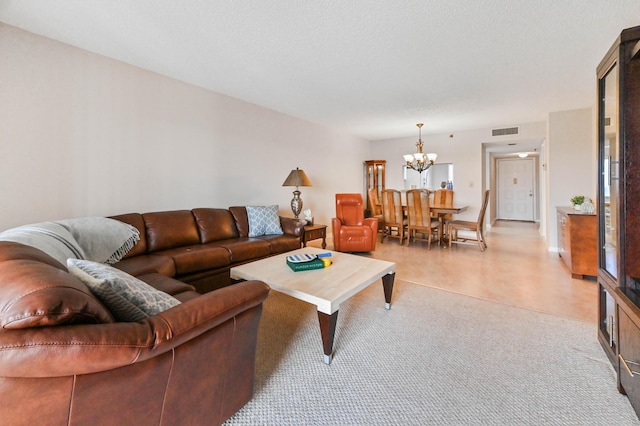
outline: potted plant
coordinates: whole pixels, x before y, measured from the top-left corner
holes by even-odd
[[[570,200],[574,208],[574,209],[579,210],[582,208],[580,206],[585,202],[586,198],[586,197],[582,195],[579,195],[572,197]]]

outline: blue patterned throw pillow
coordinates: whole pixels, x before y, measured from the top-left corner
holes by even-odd
[[[280,222],[277,205],[273,205],[269,206],[246,206],[249,225],[249,237],[255,237],[265,235],[282,235],[283,233]]]
[[[122,271],[108,265],[92,261],[73,259],[67,259],[67,265],[69,272],[85,284],[91,291],[111,312],[118,321],[131,322],[139,321],[182,303],[179,300]]]

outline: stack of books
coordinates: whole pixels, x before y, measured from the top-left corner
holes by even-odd
[[[330,257],[332,253],[323,253],[318,255],[310,254],[303,254],[287,256],[286,261],[287,264],[294,272],[318,269],[322,269],[329,266],[331,263]]]

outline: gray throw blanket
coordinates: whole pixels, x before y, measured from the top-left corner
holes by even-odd
[[[7,230],[0,234],[0,241],[11,241],[31,246],[40,249],[64,265],[69,258],[91,260],[103,263],[117,263],[136,243],[140,237],[137,228],[116,220],[102,217],[87,217],[27,225]]]

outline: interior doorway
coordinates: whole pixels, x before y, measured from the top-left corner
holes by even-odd
[[[535,221],[535,207],[537,187],[535,176],[535,162],[533,157],[526,158],[498,158],[496,162],[496,208],[496,219],[526,221]]]

